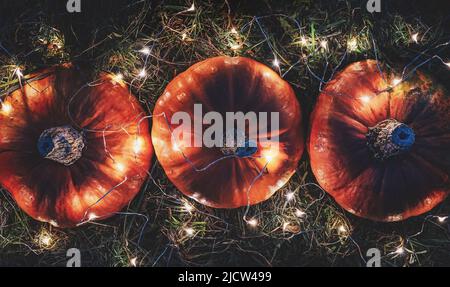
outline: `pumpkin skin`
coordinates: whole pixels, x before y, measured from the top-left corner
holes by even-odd
[[[230,57],[222,56],[208,59],[193,65],[170,82],[155,105],[152,132],[152,139],[157,157],[168,177],[182,193],[207,206],[218,208],[235,208],[255,204],[265,200],[286,183],[295,171],[304,147],[304,141],[301,123],[302,117],[300,106],[290,85],[279,77],[272,69],[256,61],[242,57]],[[205,169],[204,168],[224,155],[219,147],[203,147],[174,146],[171,140],[171,131],[179,125],[169,124],[174,113],[181,111],[188,113],[193,120],[194,106],[197,102],[203,104],[203,115],[210,111],[218,112],[225,118],[225,112],[268,112],[279,112],[279,130],[272,130],[267,126],[268,136],[279,135],[279,148],[275,149],[269,145],[265,145],[260,133],[247,136],[257,144],[257,151],[250,157],[234,157],[225,159]],[[267,171],[255,180],[267,163]],[[193,140],[195,132],[192,132],[188,140]],[[191,161],[195,168],[184,158],[183,154]]]
[[[82,72],[69,65],[62,65],[53,67],[31,75],[29,80],[25,80],[22,89],[15,90],[5,97],[3,105],[11,108],[0,110],[0,184],[8,190],[21,208],[32,217],[59,227],[73,227],[91,218],[105,218],[120,210],[130,202],[139,191],[147,175],[153,153],[148,122],[144,120],[138,125],[138,119],[144,115],[144,111],[137,101],[129,92],[124,82],[115,80],[112,75],[104,73],[99,76],[94,85],[87,86]],[[84,147],[79,158],[69,165],[41,156],[40,136],[54,127],[68,127],[76,134],[83,134]]]
[[[427,212],[446,198],[449,192],[450,158],[450,98],[447,92],[423,73],[417,72],[411,77],[389,89],[389,84],[395,79],[393,74],[386,75],[386,81],[381,77],[375,60],[368,60],[351,64],[329,82],[319,97],[311,118],[311,127],[308,145],[312,169],[320,185],[346,210],[356,215],[378,221],[398,221]],[[387,122],[404,123],[401,129],[403,139],[395,138],[394,133],[390,134],[390,142],[408,141],[406,149],[383,158],[373,149],[372,133]],[[388,148],[393,146],[381,145]]]

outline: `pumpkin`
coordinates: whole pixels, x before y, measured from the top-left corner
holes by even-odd
[[[416,72],[401,82],[393,73],[386,73],[382,76],[375,60],[368,60],[351,64],[329,82],[319,96],[311,118],[311,127],[308,145],[312,170],[320,185],[345,209],[354,214],[377,221],[398,221],[427,212],[443,200],[449,194],[450,156],[450,97],[443,87],[421,72]]]
[[[88,84],[84,71],[76,69],[70,65],[62,65],[52,67],[26,77],[21,87],[11,92],[4,98],[0,112],[0,184],[9,191],[19,206],[33,218],[61,227],[72,227],[94,218],[105,218],[120,210],[132,200],[145,180],[153,152],[147,121],[139,118],[144,116],[144,111],[123,82],[115,76],[103,72],[96,81]]]
[[[235,208],[255,204],[267,199],[287,182],[295,171],[304,147],[301,109],[293,90],[280,76],[267,66],[248,58],[220,56],[208,59],[193,65],[170,82],[156,104],[153,115],[152,139],[156,155],[167,176],[182,193],[207,206],[218,208]],[[192,144],[198,131],[193,130],[179,141],[174,141],[172,132],[180,126],[180,122],[174,123],[172,119],[177,112],[187,113],[191,119],[214,111],[226,119],[226,113],[234,113],[241,112],[246,115],[251,112],[266,113],[269,123],[265,126],[259,126],[257,132],[252,133],[246,129],[222,127],[222,139],[231,134],[241,134],[241,145],[236,144],[240,140],[232,141],[224,140],[225,144],[210,147]],[[202,104],[202,115],[195,115],[195,105]],[[278,115],[279,126],[272,125],[271,119],[274,114]],[[202,124],[200,133],[211,127]],[[277,144],[269,140],[278,136]]]

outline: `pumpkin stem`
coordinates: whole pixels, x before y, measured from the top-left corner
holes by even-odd
[[[60,127],[55,127],[44,130],[39,137],[37,145],[39,153],[42,157],[53,160],[66,166],[69,166],[76,162],[82,155],[82,151],[85,146],[83,133],[79,132],[70,126],[62,126]]]
[[[238,135],[239,131],[235,130],[230,130],[226,131],[226,136],[224,140],[224,144],[221,148],[221,152],[225,155],[234,155],[241,158],[248,157],[254,154],[257,150],[256,144],[253,140],[246,139],[245,135],[242,131],[239,138]],[[229,140],[233,138],[235,140]]]
[[[415,141],[415,133],[410,127],[394,119],[388,119],[380,122],[375,127],[370,127],[368,133],[366,134],[367,144],[372,153],[375,158],[382,161],[407,151],[412,147]]]

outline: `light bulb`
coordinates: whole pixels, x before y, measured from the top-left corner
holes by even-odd
[[[276,58],[275,58],[272,63],[274,65],[272,66],[279,67],[280,63],[278,59]]]
[[[145,55],[149,55],[151,51],[150,50],[148,47],[144,47],[140,50],[138,51]]]
[[[248,219],[247,224],[248,224],[253,227],[259,226],[258,225],[258,223],[257,219],[253,218],[249,220]]]
[[[295,212],[295,216],[301,218],[305,216],[306,214],[305,212],[299,209],[296,209]]]
[[[142,78],[146,76],[147,74],[147,73],[144,67],[142,70],[141,69],[138,75],[141,79]]]
[[[295,193],[293,192],[288,192],[286,195],[287,202],[288,201],[292,201],[290,200],[294,199]]]
[[[195,11],[195,3],[191,3],[193,4],[190,6],[191,7],[186,10],[187,11]]]
[[[13,109],[11,104],[9,103],[3,103],[1,106],[1,111],[5,114],[7,115],[11,113]]]
[[[193,228],[189,227],[185,228],[184,230],[188,236],[192,237],[194,235],[195,231]]]

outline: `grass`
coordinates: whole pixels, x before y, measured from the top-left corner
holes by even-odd
[[[365,11],[365,1],[311,1],[307,0],[285,1],[195,1],[195,11],[186,11],[193,3],[186,1],[113,1],[106,5],[93,1],[83,1],[83,13],[79,15],[66,14],[64,6],[50,1],[17,1],[0,11],[18,11],[0,16],[0,82],[1,95],[18,83],[14,71],[19,64],[24,74],[49,65],[69,61],[94,68],[93,72],[106,71],[123,74],[133,92],[150,112],[157,99],[171,79],[197,61],[217,55],[244,55],[270,65],[275,58],[280,61],[280,72],[294,88],[302,105],[306,123],[322,84],[319,79],[328,80],[335,72],[354,61],[375,57],[374,42],[380,59],[392,68],[403,66],[425,50],[450,40],[449,17],[443,13],[445,9],[432,9],[435,3],[427,3],[427,7],[420,6],[417,2],[384,1],[383,13],[371,15]],[[250,227],[241,220],[245,209],[217,210],[205,207],[185,197],[170,183],[156,160],[151,171],[152,177],[125,211],[148,216],[148,225],[143,216],[121,214],[107,220],[85,225],[75,229],[58,229],[31,219],[20,210],[5,189],[0,194],[0,266],[65,266],[66,250],[73,247],[80,248],[83,266],[130,266],[132,258],[140,266],[364,266],[368,249],[375,247],[381,249],[383,266],[450,266],[450,223],[439,223],[433,215],[450,215],[449,199],[427,214],[398,223],[377,223],[355,217],[345,212],[316,185],[305,153],[296,173],[285,187],[264,203],[251,207],[249,214],[259,221],[257,227]],[[447,83],[449,70],[436,60],[421,67]],[[422,61],[436,53],[446,59],[450,56],[449,47],[441,47],[422,54]],[[152,51],[148,57],[138,52],[145,45]],[[144,67],[148,73],[144,80],[135,76]],[[411,41],[412,33],[419,33],[419,43]],[[286,194],[291,192],[295,195],[290,201],[286,201]],[[326,50],[320,43],[327,40]],[[352,38],[357,44],[350,45]]]

